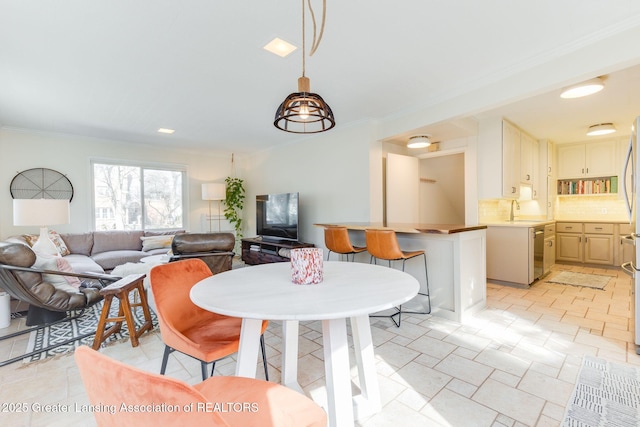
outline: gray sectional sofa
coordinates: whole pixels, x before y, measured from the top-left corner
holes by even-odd
[[[110,271],[117,266],[129,262],[138,262],[144,257],[152,255],[167,253],[171,248],[169,240],[168,246],[157,247],[159,244],[147,244],[143,248],[143,237],[146,244],[152,242],[157,243],[156,238],[162,240],[160,236],[168,236],[185,232],[185,230],[157,231],[98,231],[79,233],[59,234],[71,254],[64,256],[69,262],[74,271],[79,272],[105,273]],[[14,236],[6,240],[28,244],[24,236]]]

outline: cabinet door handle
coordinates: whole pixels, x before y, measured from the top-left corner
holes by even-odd
[[[515,193],[516,192],[516,188],[514,187],[512,187],[512,193]]]
[[[584,174],[585,171],[583,167],[582,170],[581,174],[582,172]]]
[[[589,173],[589,168],[586,168],[586,172]]]
[[[526,176],[526,180],[529,181],[530,180],[530,176],[528,173]]]

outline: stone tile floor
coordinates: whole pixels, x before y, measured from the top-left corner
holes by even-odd
[[[614,361],[640,366],[640,356],[636,355],[633,339],[631,279],[618,269],[556,265],[551,274],[527,290],[488,283],[488,307],[463,325],[433,316],[403,315],[402,328],[397,328],[387,319],[371,319],[383,409],[377,414],[358,421],[357,425],[366,427],[399,425],[418,426],[559,426],[584,355],[588,354]],[[30,364],[16,363],[0,368],[0,424],[16,426],[95,426],[92,414],[74,411],[62,414],[44,410],[42,406],[48,404],[80,405],[88,403],[73,358],[68,355]],[[306,393],[321,404],[324,399],[324,373],[320,322],[309,322],[300,325],[299,380]],[[115,344],[102,349],[105,354],[145,370],[159,372],[163,346],[158,332],[143,335],[140,347],[132,348],[128,342]],[[613,276],[604,290],[546,283],[562,269]],[[185,356],[177,355],[170,358],[167,374],[191,383],[200,382],[199,363]],[[272,322],[265,336],[272,380],[279,381],[281,329],[277,322]],[[28,338],[24,337],[0,343],[0,357],[7,358],[11,354],[23,354]],[[233,374],[235,362],[232,357],[218,363],[215,370],[219,376]],[[26,404],[27,412],[7,411],[12,404]],[[15,320],[0,335],[20,326],[21,320]],[[354,383],[358,384],[356,370],[352,369]]]

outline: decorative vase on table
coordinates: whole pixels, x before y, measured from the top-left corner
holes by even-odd
[[[291,250],[291,272],[293,284],[317,284],[323,281],[323,254],[321,248],[297,248]]]

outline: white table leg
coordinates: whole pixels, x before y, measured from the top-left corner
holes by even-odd
[[[354,422],[348,347],[346,328],[346,319],[322,320],[326,383],[328,404],[328,425],[332,427],[338,427],[353,426]]]
[[[256,378],[257,363],[260,340],[260,334],[262,326],[262,320],[256,319],[251,319],[243,318],[240,336],[240,341],[237,359],[236,372],[236,376],[252,378]]]
[[[381,407],[379,388],[377,376],[369,318],[370,317],[366,315],[351,318],[351,323],[355,354],[357,364],[361,395],[355,397],[354,402],[356,413],[356,419],[364,417],[380,411]]]
[[[304,394],[303,390],[298,383],[297,375],[298,357],[299,322],[295,320],[287,320],[282,323],[283,332],[282,355],[282,384],[288,387]]]

